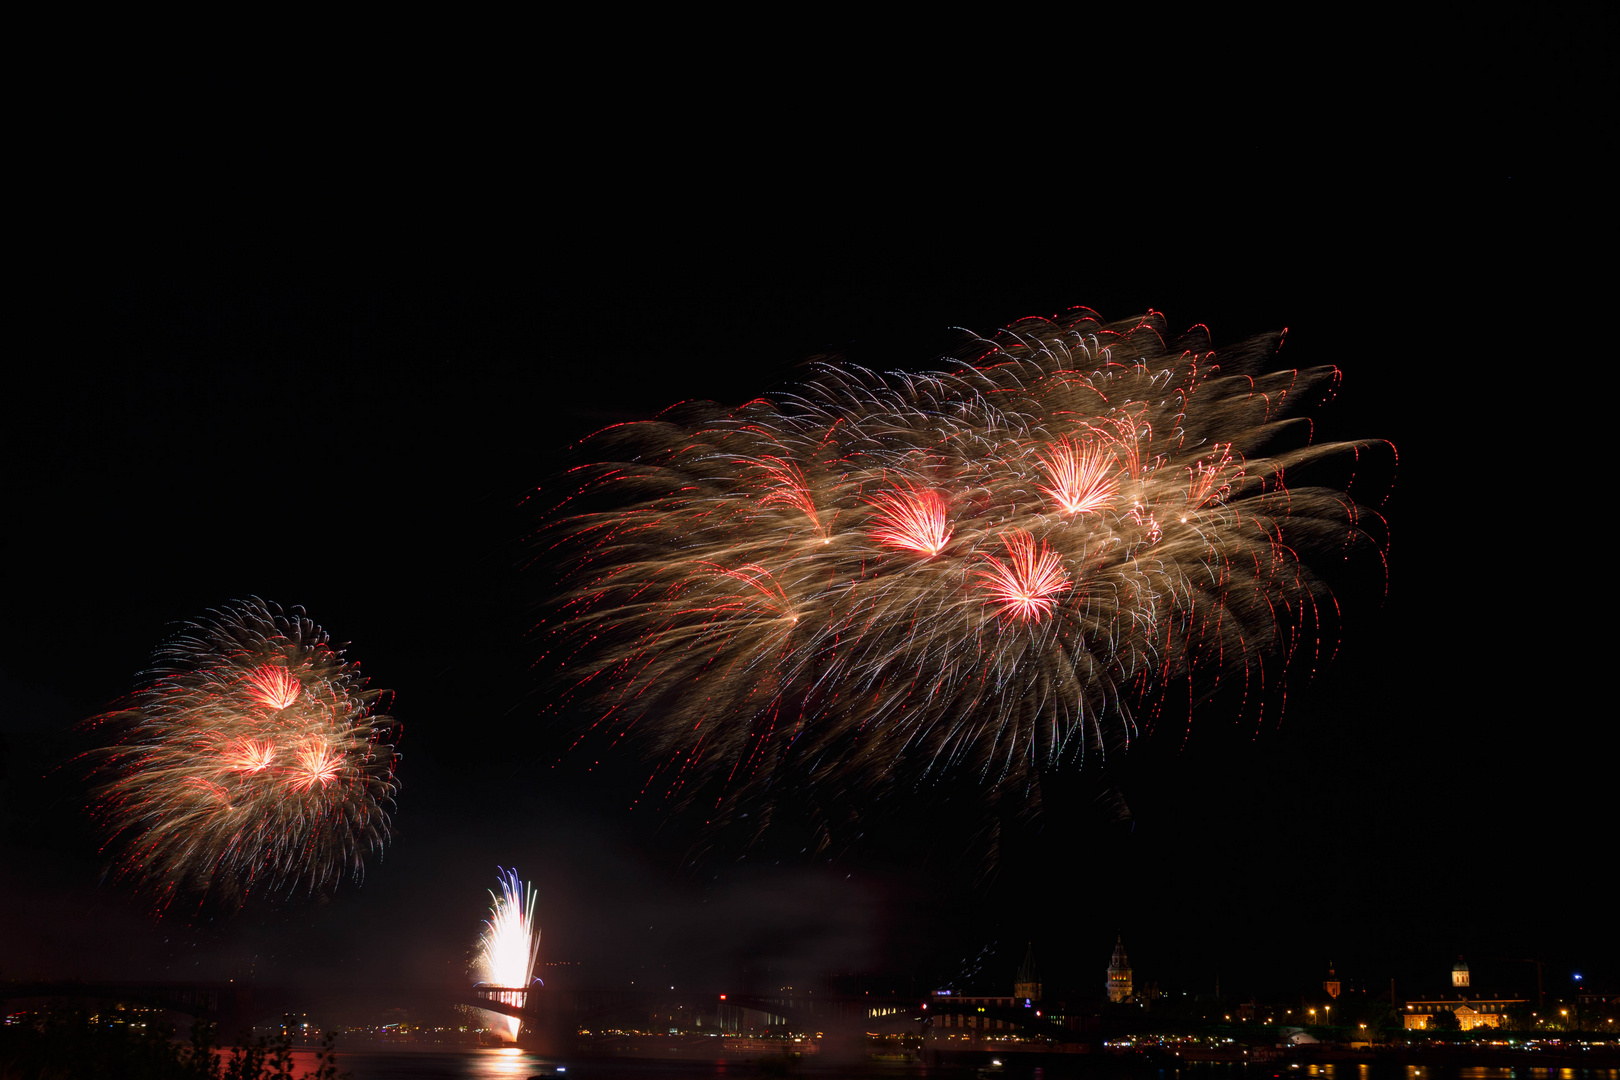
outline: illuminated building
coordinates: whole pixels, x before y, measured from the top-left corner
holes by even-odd
[[[1443,1010],[1455,1015],[1459,1030],[1467,1031],[1480,1026],[1501,1027],[1504,1015],[1510,1010],[1526,1004],[1526,1000],[1491,997],[1470,998],[1465,992],[1452,999],[1441,996],[1425,1000],[1409,1000],[1401,1010],[1404,1027],[1409,1030],[1424,1030],[1433,1026],[1433,1018]],[[1471,985],[1468,965],[1460,956],[1451,973],[1452,989],[1469,989]]]
[[[1032,1010],[1035,1017],[1043,1017],[1041,1008],[1042,986],[1036,971],[1031,942],[1017,971],[1012,996],[988,996],[960,995],[948,990],[934,991],[929,1003],[929,1012],[937,1029],[964,1034],[991,1031],[1015,1031],[1022,1025],[1016,1016],[1029,1016],[1027,1012],[1016,1013],[1012,1010]],[[1046,1019],[1062,1019],[1047,1015]]]
[[[1026,1004],[1032,1004],[1041,1001],[1041,984],[1035,968],[1032,943],[1029,943],[1026,955],[1018,970],[1015,980],[1014,997],[1022,1000]]]
[[[1456,1016],[1459,1029],[1465,1031],[1481,1026],[1500,1027],[1505,1013],[1511,1008],[1524,1005],[1526,999],[1483,999],[1469,1000],[1465,998],[1460,1000],[1409,1001],[1402,1012],[1405,1029],[1422,1030],[1431,1026],[1433,1016],[1442,1010],[1449,1010]]]
[[[1333,967],[1330,961],[1329,971],[1327,977],[1323,983],[1323,989],[1331,998],[1336,1000],[1339,996],[1341,991],[1341,983],[1337,978]]]
[[[1108,969],[1107,992],[1110,1002],[1121,1003],[1133,1000],[1132,972],[1122,942],[1122,934],[1117,940],[1115,949]]]
[[[955,995],[948,991],[936,991],[930,1001],[930,1009],[936,1026],[945,1029],[969,1029],[974,1031],[1011,1030],[1018,1025],[1003,1017],[986,1015],[987,1010],[1009,1010],[1024,1004],[1021,997]]]

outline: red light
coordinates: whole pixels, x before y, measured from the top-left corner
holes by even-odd
[[[723,993],[719,995],[719,999],[723,1001],[727,999],[727,995]]]
[[[878,510],[876,526],[872,531],[873,538],[886,546],[905,549],[930,557],[937,555],[951,538],[951,531],[947,526],[945,500],[935,491],[914,489],[908,484],[903,491],[881,491],[867,502]]]
[[[1038,546],[1032,534],[1015,528],[1001,537],[1009,559],[1006,563],[988,553],[983,556],[988,568],[976,572],[984,581],[979,585],[1001,609],[1000,614],[1017,621],[1038,622],[1056,609],[1058,597],[1072,588],[1059,554],[1048,549],[1044,539]]]
[[[1097,513],[1109,508],[1119,492],[1118,475],[1112,475],[1117,463],[1107,446],[1101,442],[1075,442],[1064,436],[1039,456],[1041,466],[1053,483],[1053,488],[1039,487],[1040,491],[1052,498],[1064,513]]]
[[[285,669],[270,665],[262,665],[249,674],[245,680],[255,701],[273,710],[285,709],[298,698],[301,687],[299,680]]]

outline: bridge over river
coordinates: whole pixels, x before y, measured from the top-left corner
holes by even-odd
[[[928,1012],[950,1004],[934,999],[926,1004],[915,997],[803,993],[784,994],[682,993],[672,990],[630,989],[550,989],[537,985],[529,989],[483,986],[469,988],[459,1002],[525,1020],[530,1031],[554,1033],[554,1037],[580,1030],[632,1029],[649,1031],[707,1029],[722,1033],[778,1029],[797,1033],[878,1034],[921,1034],[930,1017]],[[1002,1021],[1002,1030],[1057,1041],[1073,1041],[1076,1032],[1026,1005],[982,1005],[972,1010],[982,1033],[988,1021]]]
[[[689,991],[643,988],[547,988],[537,983],[529,988],[491,986],[355,988],[347,994],[367,1002],[408,1001],[415,1009],[467,1005],[525,1021],[523,1042],[562,1050],[580,1030],[707,1031],[723,1034],[771,1031],[849,1036],[864,1034],[918,1034],[942,1001],[925,1003],[914,997],[804,992],[772,994]],[[226,1037],[264,1020],[304,1006],[311,996],[332,996],[333,987],[305,991],[240,983],[36,981],[0,983],[0,1000],[9,1009],[70,1006],[92,1009],[115,1003],[139,1005],[212,1019]],[[1001,1020],[1007,1029],[1058,1040],[1073,1039],[1073,1032],[1024,1007],[986,1006],[975,1010],[982,1020]]]

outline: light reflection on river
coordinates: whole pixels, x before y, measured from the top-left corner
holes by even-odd
[[[1620,1069],[1605,1067],[1481,1066],[1405,1065],[1388,1061],[1367,1063],[1329,1063],[1249,1065],[1200,1064],[1180,1071],[1190,1074],[1191,1080],[1239,1080],[1244,1077],[1296,1077],[1300,1080],[1620,1080]]]
[[[698,1076],[740,1080],[761,1075],[844,1080],[923,1080],[963,1080],[991,1075],[1012,1080],[1063,1080],[1064,1076],[1093,1080],[1620,1080],[1620,1069],[1574,1069],[1525,1065],[1403,1065],[1394,1062],[1326,1064],[1254,1064],[1202,1062],[1161,1069],[1101,1055],[1043,1061],[1043,1069],[1010,1055],[1002,1070],[988,1069],[982,1072],[973,1064],[923,1065],[835,1065],[831,1062],[661,1061],[657,1059],[578,1059],[566,1061],[512,1048],[398,1049],[361,1048],[348,1051],[339,1046],[336,1068],[357,1080],[527,1080],[531,1077],[558,1077],[562,1080],[697,1080]],[[301,1079],[314,1071],[314,1050],[293,1050],[293,1075]]]
[[[416,1049],[343,1051],[340,1047],[338,1058],[338,1072],[349,1072],[355,1080],[527,1080],[531,1077],[558,1075],[566,1080],[574,1074],[572,1070],[555,1071],[560,1062],[514,1048],[496,1048],[429,1050]],[[313,1064],[313,1055],[294,1054],[300,1070]]]
[[[695,1080],[700,1077],[733,1080],[764,1076],[865,1080],[870,1077],[882,1080],[955,1080],[991,1075],[1009,1080],[1062,1080],[1065,1076],[1092,1080],[1620,1080],[1620,1069],[1473,1066],[1413,1066],[1394,1062],[1289,1064],[1198,1063],[1163,1069],[1102,1056],[1046,1062],[1043,1070],[1009,1055],[1003,1070],[986,1070],[964,1063],[926,1068],[875,1064],[867,1066],[804,1061],[776,1066],[739,1062],[606,1059],[559,1060],[512,1048],[454,1049],[362,1049],[348,1052],[339,1048],[338,1068],[358,1080],[521,1080],[541,1076],[575,1080]],[[294,1054],[297,1077],[313,1067],[313,1052],[299,1051]]]
[[[1545,1067],[1524,1065],[1504,1066],[1452,1066],[1406,1065],[1375,1062],[1371,1063],[1315,1063],[1288,1067],[1303,1080],[1430,1080],[1620,1080],[1620,1069],[1610,1068]],[[1272,1064],[1271,1071],[1282,1072],[1285,1066]]]

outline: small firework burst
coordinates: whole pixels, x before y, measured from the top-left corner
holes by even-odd
[[[885,546],[907,550],[929,557],[939,554],[950,540],[951,531],[947,524],[947,509],[943,498],[934,491],[916,489],[905,483],[899,489],[878,491],[868,503],[878,511],[876,523],[871,530],[872,538]]]
[[[239,906],[252,892],[324,891],[346,872],[360,877],[367,854],[381,851],[390,834],[389,811],[396,789],[391,719],[377,709],[384,692],[367,689],[358,669],[299,608],[287,613],[256,598],[228,606],[186,626],[158,650],[154,665],[126,706],[92,720],[91,728],[105,744],[90,755],[95,786],[92,812],[107,834],[116,873],[156,896],[160,910],[182,896]]]
[[[992,554],[983,555],[988,568],[977,572],[983,580],[980,586],[1008,617],[1023,622],[1038,621],[1056,610],[1059,597],[1071,588],[1067,571],[1063,569],[1061,557],[1041,541],[1038,548],[1035,540],[1029,533],[1014,529],[1003,535],[1007,558],[1005,562]]]
[[[1048,495],[1063,513],[1099,513],[1110,509],[1119,492],[1118,461],[1107,441],[1096,439],[1077,443],[1066,435],[1060,437],[1048,448],[1037,455],[1042,469],[1046,472],[1053,487],[1040,486],[1039,490]]]

